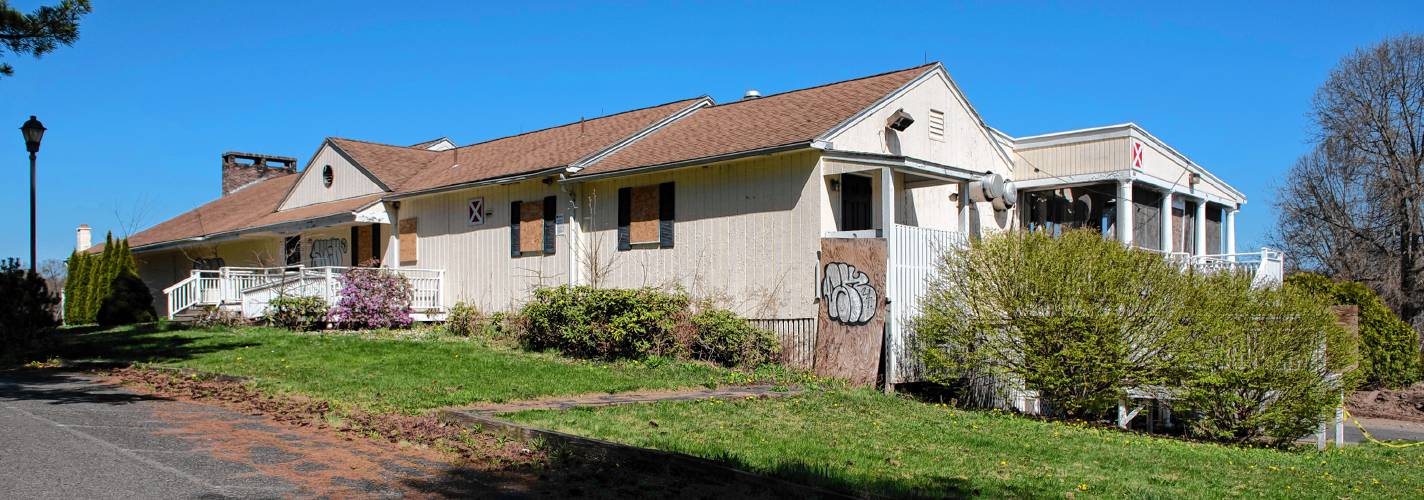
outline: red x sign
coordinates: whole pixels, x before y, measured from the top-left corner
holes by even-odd
[[[1133,142],[1131,151],[1133,168],[1139,169],[1143,169],[1144,150],[1143,145],[1139,142]]]

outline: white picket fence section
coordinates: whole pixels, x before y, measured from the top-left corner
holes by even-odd
[[[894,317],[891,326],[889,351],[893,359],[890,365],[895,369],[890,383],[898,383],[917,380],[921,369],[921,364],[914,348],[911,321],[918,316],[920,301],[926,292],[930,281],[935,275],[941,257],[946,251],[964,247],[969,243],[965,233],[896,224],[894,228],[895,248],[890,260],[890,272],[894,273],[893,287],[888,296],[893,302]]]

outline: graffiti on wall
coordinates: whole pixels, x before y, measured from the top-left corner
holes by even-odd
[[[344,239],[336,238],[330,239],[318,240],[311,241],[311,248],[308,261],[310,266],[315,267],[338,266],[346,265],[347,244]]]
[[[828,317],[840,323],[851,325],[862,325],[870,321],[876,315],[878,294],[867,274],[844,262],[832,262],[826,265],[821,287],[822,298],[827,308]]]

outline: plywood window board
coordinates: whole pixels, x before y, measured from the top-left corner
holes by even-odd
[[[544,221],[543,206],[542,202],[531,201],[520,203],[520,214],[519,248],[521,252],[543,252],[543,227]]]
[[[629,228],[630,242],[634,244],[659,242],[659,207],[659,185],[654,184],[632,188],[631,193],[630,221]]]
[[[414,264],[417,260],[417,237],[418,219],[400,219],[398,229],[399,253],[399,257],[401,264]]]

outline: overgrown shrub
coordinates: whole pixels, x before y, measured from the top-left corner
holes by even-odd
[[[215,306],[203,306],[200,310],[200,314],[195,318],[193,324],[199,328],[226,329],[238,327],[247,323],[241,312]]]
[[[922,315],[912,323],[929,380],[955,384],[962,383],[1024,386],[1037,392],[1060,417],[1095,418],[1117,405],[1129,388],[1162,384],[1182,369],[1183,357],[1162,355],[1182,347],[1188,341],[1189,280],[1158,254],[1129,249],[1090,230],[1077,230],[1054,238],[1040,232],[1003,233],[976,241],[969,248],[945,253],[938,267],[939,279],[930,284],[921,304]]]
[[[413,287],[404,276],[380,268],[366,267],[349,269],[341,278],[340,298],[331,311],[330,320],[344,328],[363,329],[386,328],[405,328],[413,322],[412,314]]]
[[[462,302],[457,302],[448,312],[444,325],[447,332],[454,335],[467,337],[474,336],[481,333],[486,323],[486,318],[475,306]]]
[[[649,288],[633,289],[602,289],[583,286],[561,286],[536,289],[534,298],[521,309],[522,325],[520,340],[528,349],[556,349],[570,356],[609,359],[626,358],[639,359],[651,356],[686,357],[694,333],[687,321],[689,297],[681,293],[671,293]]]
[[[1319,298],[1294,287],[1252,289],[1250,276],[1223,273],[1199,278],[1191,325],[1195,342],[1187,353],[1192,359],[1191,369],[1181,384],[1182,390],[1173,406],[1189,415],[1189,431],[1200,438],[1250,444],[1266,438],[1278,444],[1288,443],[1313,431],[1329,410],[1339,403],[1339,391],[1356,379],[1350,369],[1359,362],[1354,339],[1336,324],[1336,317]]]
[[[1382,299],[1365,285],[1355,282],[1337,282],[1321,275],[1310,273],[1300,273],[1287,277],[1286,286],[1297,288],[1324,298],[1337,305],[1356,305],[1358,309],[1361,363],[1360,370],[1365,383],[1370,386],[1400,388],[1421,380],[1421,370],[1418,332],[1396,315],[1384,303]]]
[[[269,300],[266,320],[270,325],[297,331],[306,331],[320,328],[325,325],[328,317],[328,305],[322,297],[312,296],[283,296]]]
[[[691,322],[696,330],[696,336],[691,347],[692,356],[696,359],[712,361],[725,366],[741,366],[754,367],[777,359],[779,352],[779,341],[773,332],[753,326],[750,322],[725,309],[707,309],[692,316]]]
[[[0,343],[7,349],[13,349],[31,342],[42,329],[53,326],[55,322],[53,313],[58,301],[47,289],[44,279],[37,274],[22,268],[18,259],[10,258],[0,261],[0,305]]]
[[[156,317],[153,306],[153,297],[146,284],[130,269],[123,269],[112,280],[108,287],[108,294],[104,297],[96,315],[96,322],[102,326],[115,326],[155,321]]]

